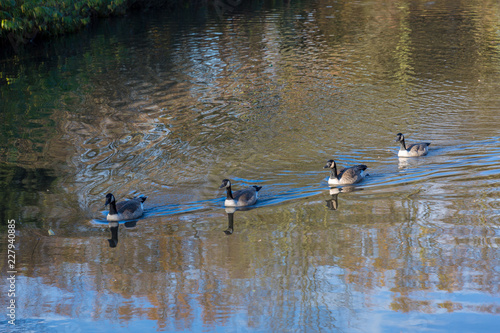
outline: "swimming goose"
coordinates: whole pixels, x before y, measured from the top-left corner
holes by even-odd
[[[407,145],[406,146],[404,136],[401,132],[397,134],[396,142],[400,142],[400,149],[398,153],[398,156],[403,157],[410,157],[423,156],[427,154],[428,152],[428,147],[431,143],[426,142]]]
[[[115,197],[110,192],[106,196],[105,206],[109,204],[110,208],[107,218],[108,221],[118,221],[135,219],[139,217],[143,214],[143,203],[148,197],[136,197],[130,200],[120,202],[116,203]]]
[[[220,188],[226,187],[227,196],[224,204],[227,207],[240,207],[252,205],[257,201],[258,194],[256,193],[263,187],[259,186],[251,186],[247,188],[233,192],[232,193],[231,187],[231,183],[229,179],[224,179]]]
[[[359,182],[367,175],[363,172],[368,168],[366,165],[358,165],[347,168],[342,168],[338,173],[336,163],[334,160],[329,160],[323,168],[330,168],[331,172],[328,182],[329,185],[346,185],[353,184]]]

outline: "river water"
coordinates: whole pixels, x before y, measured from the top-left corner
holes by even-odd
[[[2,263],[2,304],[16,300],[16,328],[0,317],[1,327],[17,332],[201,331],[210,332],[327,332],[496,331],[500,324],[500,3],[492,0],[317,1],[257,2],[172,11],[158,10],[103,20],[80,33],[55,39],[0,60],[1,145],[0,149],[2,232],[0,252],[7,258],[7,220],[15,219],[16,296],[8,297],[7,260]],[[145,216],[137,221],[108,226],[104,201],[110,191],[120,200],[146,194]],[[324,165],[331,158],[341,166],[367,164],[369,176],[357,186],[330,190]],[[234,190],[251,185],[262,186],[258,203],[250,209],[233,212],[224,210],[224,191],[218,189],[223,178],[231,178]],[[426,157],[399,159],[396,133],[404,132],[407,142],[432,142]]]

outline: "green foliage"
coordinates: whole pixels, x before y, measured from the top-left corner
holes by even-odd
[[[17,43],[21,42],[25,43],[39,34],[44,35],[56,35],[77,30],[90,23],[92,17],[99,16],[107,16],[115,14],[123,14],[127,8],[127,0],[27,0],[23,1],[19,0],[0,0],[0,20],[1,24],[0,39],[4,39],[8,38],[12,43]]]
[[[15,50],[21,44],[25,44],[40,36],[53,36],[76,31],[89,24],[95,17],[106,17],[114,15],[123,15],[128,9],[145,9],[165,7],[170,9],[181,8],[187,9],[193,7],[197,8],[205,6],[210,3],[217,7],[219,3],[231,3],[232,0],[0,0],[0,43],[9,40]],[[234,0],[237,3],[241,1]]]

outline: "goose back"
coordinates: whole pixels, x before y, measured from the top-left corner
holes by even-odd
[[[345,185],[358,183],[365,177],[364,172],[368,167],[365,165],[358,165],[351,167],[347,168],[343,168],[339,173],[337,177],[329,180],[329,184],[345,184]]]
[[[427,155],[428,151],[428,146],[431,144],[426,142],[427,143],[421,143],[411,144],[406,146],[406,149],[400,149],[398,153],[398,156],[403,157],[412,157],[423,156]]]
[[[258,191],[262,188],[257,186],[252,186],[247,188],[233,192],[233,199],[236,203],[236,206],[246,206],[255,204],[257,200],[258,196]]]

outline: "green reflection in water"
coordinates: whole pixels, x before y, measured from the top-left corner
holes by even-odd
[[[36,227],[42,227],[44,218],[39,215],[43,210],[39,208],[44,205],[40,199],[44,193],[53,190],[53,186],[57,179],[53,170],[40,168],[38,169],[28,169],[17,166],[0,165],[0,187],[3,189],[0,192],[0,213],[1,225],[7,226],[7,219],[15,219],[24,223],[35,223]]]

